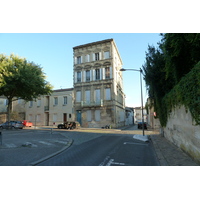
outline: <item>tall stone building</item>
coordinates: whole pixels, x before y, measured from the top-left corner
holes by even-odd
[[[106,125],[110,125],[114,128],[126,125],[125,124],[125,102],[124,100],[125,96],[123,90],[123,83],[122,74],[120,70],[122,66],[122,61],[116,45],[113,39],[106,39],[108,40],[99,41],[78,46],[73,48],[74,58],[74,93],[75,99],[74,106],[75,116],[76,120],[80,122],[83,127],[93,127],[98,128],[102,127]]]

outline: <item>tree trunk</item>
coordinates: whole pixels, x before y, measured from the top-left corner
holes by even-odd
[[[9,125],[11,125],[10,122],[11,115],[12,105],[12,99],[9,99],[8,97],[8,101],[7,114],[8,128],[9,130],[11,126]]]

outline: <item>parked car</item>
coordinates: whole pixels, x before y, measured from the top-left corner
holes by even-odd
[[[142,129],[142,122],[138,122],[138,129]],[[144,129],[147,129],[147,124],[148,123],[144,122]]]
[[[32,127],[33,125],[33,123],[27,120],[23,120],[22,122],[24,127]]]
[[[73,129],[80,128],[80,123],[76,121],[70,121],[66,122],[62,124],[58,124],[58,127],[57,125],[58,129]]]
[[[2,124],[0,124],[0,129],[5,129],[12,128],[19,129],[23,129],[23,123],[20,121],[10,121],[10,124],[8,121]]]

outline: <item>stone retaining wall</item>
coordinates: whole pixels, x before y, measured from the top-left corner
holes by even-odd
[[[165,128],[164,129],[164,136],[185,152],[190,155],[193,159],[199,163],[200,163],[200,126],[196,126],[194,120],[193,122],[192,117],[190,111],[186,111],[185,107],[183,106],[175,109],[171,114],[168,120],[168,122]]]

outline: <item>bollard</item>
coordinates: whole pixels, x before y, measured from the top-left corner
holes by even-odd
[[[2,145],[2,132],[0,132],[0,145]]]

